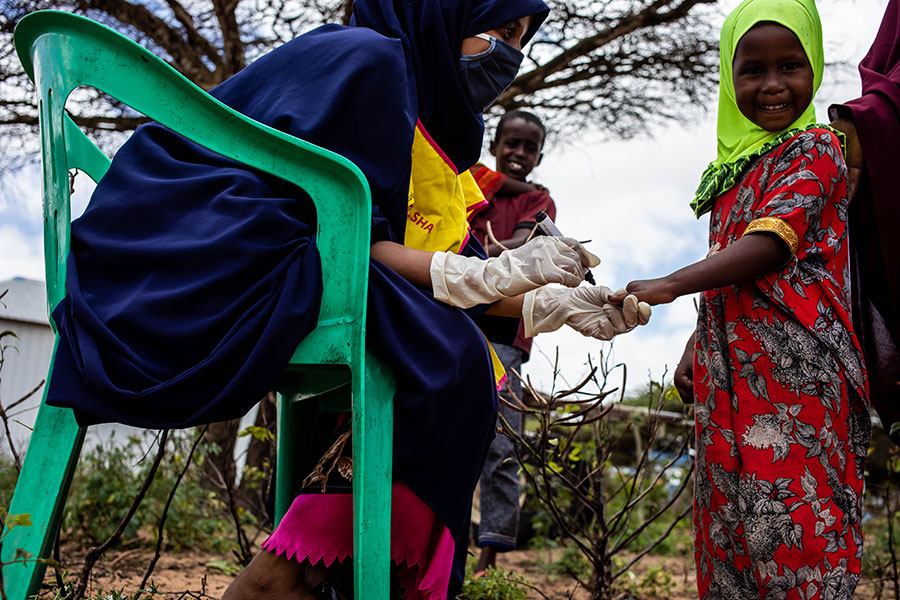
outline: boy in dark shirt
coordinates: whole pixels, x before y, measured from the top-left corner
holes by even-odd
[[[487,201],[486,205],[471,218],[470,224],[473,234],[484,246],[490,256],[497,256],[505,248],[516,248],[529,239],[536,224],[535,215],[540,211],[546,212],[552,220],[556,217],[555,204],[544,187],[526,181],[527,177],[540,162],[546,130],[537,115],[522,111],[511,111],[502,116],[490,147],[491,154],[496,157],[496,172],[479,163],[471,170]],[[480,501],[481,518],[477,543],[483,549],[475,569],[476,575],[496,563],[496,553],[515,549],[519,515],[519,486],[518,465],[513,458],[513,443],[506,436],[497,435],[491,445],[479,483],[481,492]],[[522,363],[528,360],[531,344],[521,326],[512,346],[492,343],[508,375],[508,389],[500,394],[509,399],[509,391],[521,399],[521,382],[515,374],[521,371]],[[501,404],[501,413],[510,425],[522,431],[523,415]]]

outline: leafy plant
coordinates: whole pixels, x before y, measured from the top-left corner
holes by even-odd
[[[8,456],[0,454],[0,506],[9,506],[11,501],[16,482],[18,478],[18,472],[12,458]]]
[[[142,437],[132,436],[123,443],[113,435],[83,455],[67,501],[67,508],[63,520],[63,530],[66,536],[99,544],[106,538],[127,511],[150,466],[145,447],[151,439],[149,432]],[[203,546],[218,552],[228,552],[232,546],[232,532],[222,500],[214,493],[204,488],[196,475],[201,469],[189,469],[173,497],[165,525],[165,537],[168,547],[175,550]],[[123,533],[123,541],[143,537],[152,539],[154,525],[159,521],[178,474],[184,469],[191,438],[188,432],[171,432],[170,443],[173,447],[167,459],[161,463],[152,484],[136,514]],[[205,458],[202,454],[195,459],[200,465]],[[253,517],[248,513],[243,517],[249,521]]]
[[[566,545],[559,557],[548,565],[550,572],[555,575],[570,577],[576,579],[585,579],[589,577],[591,573],[591,565],[580,551],[575,547],[571,545]]]
[[[515,574],[510,571],[489,567],[484,573],[477,577],[468,576],[458,597],[461,600],[526,600],[528,587],[533,587],[524,576]]]
[[[871,485],[867,478],[865,502],[867,508],[866,512],[865,531],[883,532],[874,536],[874,544],[867,540],[863,561],[863,575],[869,579],[864,579],[861,584],[872,584],[874,595],[879,600],[885,597],[895,600],[900,597],[900,534],[897,524],[900,519],[900,447],[889,446],[885,462],[885,476],[876,485]]]
[[[6,507],[0,507],[0,522],[2,522],[2,532],[0,532],[0,548],[12,530],[18,527],[28,527],[33,526],[30,513],[16,514],[8,514]],[[35,558],[33,554],[22,548],[16,548],[14,556],[12,560],[4,561],[0,562],[0,598],[6,600],[5,588],[2,573],[4,568],[17,563],[36,562],[42,563],[48,565],[55,565],[57,562],[51,559]]]
[[[674,575],[662,566],[655,566],[650,568],[640,576],[635,575],[631,570],[627,572],[628,577],[623,577],[619,588],[628,595],[640,598],[644,600],[665,600],[671,597],[672,589],[675,585]]]

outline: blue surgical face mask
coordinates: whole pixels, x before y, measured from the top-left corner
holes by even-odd
[[[458,64],[459,75],[473,108],[480,113],[486,110],[514,80],[523,59],[523,53],[502,40],[482,33],[475,36],[488,41],[491,45],[486,51],[473,55],[462,55]]]

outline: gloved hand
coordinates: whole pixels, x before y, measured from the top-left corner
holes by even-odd
[[[616,335],[629,331],[638,325],[646,324],[649,320],[651,310],[648,304],[639,301],[632,295],[627,296],[620,306],[608,303],[608,297],[612,294],[608,287],[601,286],[583,286],[574,289],[543,287],[525,294],[523,308],[525,337],[532,337],[539,333],[555,331],[565,324],[586,336],[608,341]]]
[[[485,260],[474,257],[466,257],[451,253],[435,252],[431,262],[430,271],[433,290],[436,299],[451,305],[463,308],[494,302],[503,298],[516,296],[550,283],[559,283],[569,287],[578,286],[584,278],[584,269],[599,264],[599,258],[587,251],[575,239],[540,236],[515,249],[503,251],[499,256]]]

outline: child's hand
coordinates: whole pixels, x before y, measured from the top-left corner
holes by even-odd
[[[609,301],[615,303],[619,303],[624,301],[626,295],[632,295],[636,296],[638,300],[653,305],[670,303],[677,297],[667,277],[648,280],[640,280],[629,283],[624,291],[621,290],[610,296]]]
[[[846,137],[846,152],[845,159],[848,169],[848,199],[851,203],[855,196],[864,168],[864,158],[862,149],[855,124],[852,118],[840,118],[829,124],[834,128],[844,133]]]
[[[693,368],[694,356],[695,332],[689,339],[686,345],[683,355],[678,364],[674,372],[673,382],[683,402],[687,404],[694,404],[693,381]]]

